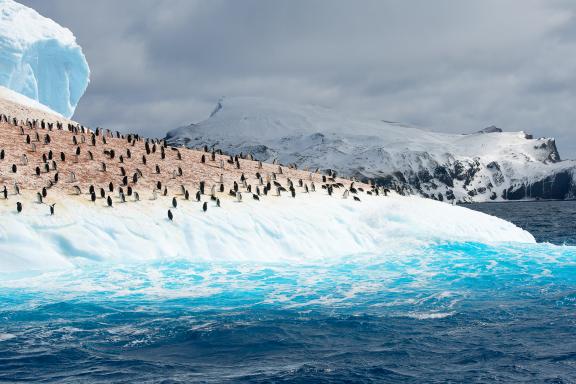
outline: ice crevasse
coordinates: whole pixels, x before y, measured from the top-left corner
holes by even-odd
[[[90,72],[86,59],[72,32],[48,18],[44,17],[34,10],[12,0],[0,0],[0,86],[3,86],[39,102],[65,117],[70,118],[88,85]]]

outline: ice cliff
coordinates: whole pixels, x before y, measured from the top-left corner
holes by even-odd
[[[89,82],[89,68],[85,57],[72,32],[48,18],[42,16],[32,9],[11,0],[0,0],[0,85],[10,89],[39,102],[67,118],[71,117]]]

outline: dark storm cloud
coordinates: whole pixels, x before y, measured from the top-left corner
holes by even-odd
[[[258,0],[151,0],[129,1],[27,0],[23,2],[71,29],[82,46],[92,70],[91,83],[77,110],[76,119],[91,124],[161,137],[167,129],[205,119],[220,96],[248,95],[276,98],[291,102],[314,103],[348,111],[352,114],[415,124],[441,131],[470,132],[495,124],[507,130],[525,130],[540,136],[555,136],[564,155],[576,156],[576,134],[573,129],[576,114],[574,93],[576,68],[576,6],[573,2],[524,0],[512,1],[361,1],[307,0],[278,1]]]

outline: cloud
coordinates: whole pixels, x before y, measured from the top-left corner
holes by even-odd
[[[470,132],[495,124],[507,130],[525,130],[539,136],[554,136],[564,157],[576,157],[576,133],[571,126],[576,119],[574,82],[576,71],[576,5],[569,1],[521,0],[452,1],[318,0],[269,1],[265,0],[224,1],[162,0],[80,2],[68,0],[27,0],[22,2],[73,30],[84,50],[92,70],[91,84],[76,113],[76,118],[91,125],[138,132],[152,136],[162,136],[167,129],[205,119],[220,96],[246,95],[270,97],[292,102],[313,103],[347,111],[351,114],[404,122],[445,132]]]

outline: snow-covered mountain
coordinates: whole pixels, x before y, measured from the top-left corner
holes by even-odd
[[[32,9],[11,0],[0,0],[0,85],[4,86],[41,103],[53,110],[66,117],[71,117],[89,82],[89,68],[83,53],[74,36],[70,30],[61,26],[52,20],[42,16]]]
[[[337,170],[339,174],[364,179],[373,179],[382,184],[404,186],[424,196],[445,200],[482,201],[511,199],[550,198],[561,199],[574,197],[576,193],[576,161],[561,161],[553,138],[535,138],[523,132],[503,132],[499,128],[491,127],[469,134],[449,134],[428,131],[390,122],[353,118],[329,109],[313,106],[299,106],[256,98],[226,98],[221,100],[209,118],[204,121],[170,131],[166,137],[170,144],[197,147],[207,145],[233,154],[250,153],[257,159],[269,161],[275,159],[284,164],[294,163],[300,168]]]

